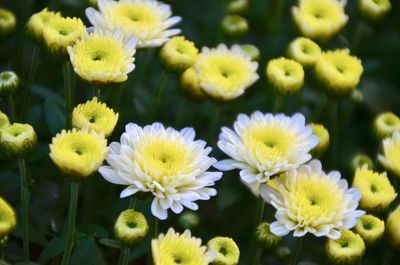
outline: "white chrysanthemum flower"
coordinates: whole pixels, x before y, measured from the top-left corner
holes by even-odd
[[[191,128],[187,128],[177,131],[172,128],[164,128],[162,124],[156,123],[143,128],[131,123],[126,126],[126,130],[121,137],[121,143],[115,142],[110,144],[106,159],[109,165],[101,167],[99,171],[106,180],[112,183],[129,186],[119,195],[123,198],[139,192],[151,192],[154,196],[151,208],[153,215],[161,219],[167,219],[167,209],[179,214],[186,207],[192,210],[198,210],[198,205],[193,201],[202,200],[207,200],[216,195],[216,189],[209,187],[222,177],[222,172],[208,172],[209,167],[215,163],[216,159],[208,156],[212,149],[206,146],[205,141],[195,140],[195,131]]]
[[[311,159],[310,150],[314,148],[318,142],[318,138],[312,134],[312,128],[305,125],[305,117],[298,113],[290,117],[280,114],[276,115],[270,114],[265,114],[257,111],[250,116],[240,114],[234,124],[234,131],[228,128],[224,127],[219,137],[218,147],[225,153],[232,158],[218,162],[213,166],[220,170],[224,170],[240,169],[240,175],[243,182],[250,186],[253,192],[257,193],[259,184],[268,181],[270,177],[276,174],[285,172],[298,167]]]
[[[245,92],[245,90],[258,80],[259,76],[257,73],[258,63],[251,60],[250,56],[246,54],[240,46],[234,45],[229,50],[225,44],[221,44],[216,48],[210,48],[204,47],[197,61],[194,66],[195,71],[197,72],[201,88],[212,98],[220,100],[229,100],[237,98]]]
[[[135,69],[134,58],[136,51],[136,45],[137,41],[135,37],[131,36],[124,36],[119,30],[111,31],[107,31],[95,30],[92,34],[85,33],[82,39],[77,41],[74,46],[69,46],[68,49],[69,56],[75,72],[83,79],[89,82],[97,83],[101,84],[106,83],[113,83],[126,81],[129,73]]]
[[[107,30],[120,29],[125,35],[134,35],[138,40],[138,48],[149,47],[157,47],[162,45],[169,40],[169,38],[180,33],[180,29],[168,29],[181,21],[181,17],[177,16],[172,17],[171,6],[154,0],[122,0],[118,1],[106,0],[98,0],[99,11],[90,7],[86,9],[86,14],[93,27]]]
[[[339,172],[333,171],[327,174],[322,170],[322,166],[319,160],[313,160],[307,164],[288,172],[282,176],[274,179],[272,185],[260,185],[260,193],[264,200],[277,209],[275,216],[277,220],[271,224],[271,231],[278,236],[282,236],[287,235],[290,231],[294,231],[294,236],[299,237],[303,236],[307,233],[311,233],[318,237],[326,236],[332,239],[339,239],[341,234],[340,229],[352,229],[356,224],[358,217],[362,216],[365,212],[357,209],[362,194],[355,188],[348,188],[348,184],[346,180],[342,179]]]

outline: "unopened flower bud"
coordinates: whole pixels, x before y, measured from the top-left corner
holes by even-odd
[[[394,131],[396,130],[400,130],[400,119],[398,116],[391,112],[385,112],[380,114],[375,118],[374,123],[374,130],[377,136],[381,139],[391,136]]]
[[[300,91],[304,84],[304,71],[302,65],[295,61],[281,57],[283,58],[274,59],[269,62],[266,69],[266,74],[269,81],[272,85],[274,89],[278,94],[283,95],[291,95],[296,93]]]
[[[207,248],[213,251],[217,254],[217,255],[213,262],[210,264],[217,265],[237,265],[239,262],[240,251],[234,240],[230,238],[226,237],[216,237],[207,242]]]
[[[34,149],[37,139],[35,131],[31,125],[27,124],[14,123],[0,131],[0,145],[3,151],[9,156],[13,156],[22,157]]]
[[[10,125],[9,120],[7,116],[7,115],[0,111],[0,131],[6,128]]]
[[[0,73],[0,97],[4,97],[14,93],[18,90],[20,81],[19,80],[18,76],[13,72],[11,71],[5,71]]]
[[[394,211],[390,213],[387,219],[386,224],[386,230],[385,234],[388,241],[393,248],[394,249],[398,249],[400,246],[400,206],[398,206]]]
[[[267,250],[271,249],[275,247],[281,242],[282,238],[277,236],[270,231],[270,224],[266,222],[262,222],[264,223],[259,224],[256,231],[256,240],[258,245],[262,248]]]
[[[253,61],[258,61],[260,58],[260,52],[258,48],[254,45],[250,44],[243,44],[245,45],[240,45],[240,46],[244,53],[248,55],[251,59]]]
[[[198,57],[198,50],[195,46],[194,43],[188,40],[181,36],[177,36],[170,39],[161,49],[160,54],[161,60],[165,66],[168,71],[176,73],[180,73],[193,66],[196,61]]]
[[[371,158],[368,155],[359,153],[361,154],[358,154],[354,155],[351,161],[351,168],[354,173],[359,167],[360,169],[363,165],[367,165],[368,170],[369,169],[373,169],[373,162]]]
[[[13,231],[16,226],[17,222],[16,215],[14,210],[4,199],[0,197],[0,237],[4,237],[8,235]]]
[[[207,96],[206,95],[203,91],[200,86],[200,82],[196,72],[193,67],[191,67],[186,70],[182,75],[181,73],[180,82],[180,87],[182,92],[188,97],[192,99],[200,100],[205,98]]]
[[[145,217],[142,213],[133,210],[133,209],[129,209],[122,212],[119,216],[115,224],[114,228],[114,232],[116,237],[122,244],[132,247],[139,243],[147,236],[149,228],[147,221]]]
[[[342,230],[340,238],[336,240],[328,239],[326,245],[326,250],[329,258],[336,264],[342,265],[353,264],[357,262],[361,259],[365,252],[365,244],[363,240],[360,235],[356,234],[349,230]]]
[[[382,18],[388,13],[389,13],[391,9],[391,5],[390,0],[359,0],[359,9],[362,15],[371,20],[377,21],[378,20]]]
[[[300,63],[301,64],[305,67],[310,67],[314,65],[321,54],[321,49],[318,44],[313,41],[310,39],[302,37],[299,37],[291,42],[289,45],[288,50],[288,56],[292,59]]]
[[[317,146],[312,149],[311,152],[313,156],[317,157],[321,157],[327,149],[329,146],[330,142],[330,138],[328,130],[321,124],[318,124],[312,123],[308,125],[313,129],[313,134],[317,136],[318,138],[318,142]]]
[[[198,226],[200,222],[199,218],[197,214],[193,212],[183,212],[179,217],[179,223],[184,229],[188,229],[190,230],[197,227]]]
[[[248,22],[245,18],[238,15],[228,15],[223,18],[222,23],[222,29],[226,35],[231,36],[240,36],[248,32],[249,28]]]
[[[248,10],[249,6],[249,0],[231,0],[228,4],[227,9],[228,13],[233,14],[239,14],[243,13]]]
[[[8,34],[14,30],[16,26],[16,18],[14,14],[10,11],[6,9],[2,8],[0,8],[0,36],[3,36]]]
[[[364,215],[358,219],[355,228],[356,233],[360,235],[362,237],[366,244],[371,245],[375,243],[382,238],[383,235],[385,230],[385,226],[384,221],[383,221],[376,217],[372,215]]]

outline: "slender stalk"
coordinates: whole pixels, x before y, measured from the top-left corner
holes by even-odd
[[[11,93],[8,97],[9,110],[10,114],[9,113],[10,122],[12,123],[16,121],[15,112],[14,101],[13,96]]]
[[[382,264],[385,265],[391,265],[392,263],[393,258],[395,253],[392,249],[388,249],[390,250],[387,250],[385,255],[384,260]]]
[[[155,105],[156,109],[158,108],[161,102],[161,98],[163,91],[163,89],[167,80],[169,76],[169,74],[168,72],[164,70],[161,77],[158,85],[156,89],[155,100]]]
[[[22,217],[23,235],[23,255],[24,261],[29,261],[30,252],[29,247],[29,219],[28,221],[29,216],[28,211],[30,195],[29,190],[29,184],[26,167],[26,162],[24,158],[19,158],[18,161],[19,170],[21,178],[20,183],[21,181],[21,191],[20,195],[21,201],[21,213]]]
[[[294,253],[293,252],[292,258],[290,264],[292,265],[296,265],[299,258],[303,243],[304,237],[303,235],[303,237],[299,237],[297,240]]]
[[[72,251],[74,243],[75,224],[76,220],[77,211],[78,197],[79,187],[79,183],[77,182],[71,182],[70,187],[70,200],[68,218],[68,224],[66,232],[66,241],[63,258],[62,259],[61,265],[68,265]]]
[[[338,155],[339,134],[338,125],[338,103],[337,99],[332,101],[331,112],[331,120],[332,126],[331,124],[332,130],[332,148],[331,158],[332,166],[336,166]]]
[[[153,222],[153,233],[152,238],[157,238],[158,236],[158,232],[159,222],[157,217],[154,217]]]
[[[260,195],[257,199],[256,213],[254,221],[254,226],[252,239],[250,243],[249,260],[249,265],[257,265],[258,263],[262,253],[257,246],[256,241],[256,229],[258,225],[262,222],[264,214],[265,204],[265,203],[261,196]]]
[[[327,96],[325,95],[323,95],[317,106],[313,115],[313,121],[318,122],[318,121],[320,118],[322,112],[326,104],[327,100]]]
[[[28,111],[26,111],[30,98],[30,88],[35,79],[39,60],[38,59],[40,54],[41,46],[35,43],[32,55],[30,70],[29,71],[28,82],[24,91],[24,95],[21,109],[20,110],[20,117],[24,117],[22,116]]]
[[[209,142],[213,145],[214,145],[216,140],[216,136],[215,135],[217,130],[221,112],[221,105],[218,103],[214,103],[214,116],[210,119],[209,132],[210,133],[209,138],[210,139]]]
[[[280,95],[276,95],[273,108],[273,113],[278,113],[282,108],[284,104],[285,98],[285,97]]]
[[[70,63],[71,62],[67,61],[63,64],[63,73],[64,83],[65,103],[66,123],[66,128],[71,128],[72,116],[72,92],[73,80],[72,80]]]

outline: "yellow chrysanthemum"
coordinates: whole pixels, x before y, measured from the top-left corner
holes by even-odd
[[[212,263],[214,265],[236,265],[239,263],[240,251],[234,240],[230,238],[226,237],[215,237],[208,241],[207,245],[208,249],[218,254]]]
[[[152,240],[151,245],[153,259],[154,265],[174,265],[178,264],[183,265],[207,265],[214,260],[216,255],[214,252],[208,251],[205,246],[201,246],[201,239],[191,237],[191,233],[188,229],[182,234],[176,233],[173,228],[170,228],[166,234],[160,234],[158,238]]]
[[[4,97],[14,93],[18,90],[19,86],[20,83],[19,78],[15,72],[11,71],[4,71],[0,73],[0,97]]]
[[[16,227],[17,221],[16,215],[14,210],[4,199],[0,197],[0,237],[4,237],[11,233],[14,228]]]
[[[86,13],[89,20],[96,28],[108,30],[120,29],[124,35],[134,35],[138,40],[138,48],[149,47],[158,47],[165,43],[172,36],[179,34],[181,31],[178,29],[168,29],[180,22],[181,18],[177,16],[171,18],[172,12],[170,6],[166,4],[153,0],[123,0],[119,1],[105,0],[98,0],[99,12],[93,8],[87,8]]]
[[[400,246],[400,204],[394,211],[390,213],[387,219],[386,224],[386,228],[385,233],[386,237],[391,245],[394,249],[398,249]]]
[[[73,109],[72,116],[72,126],[81,129],[87,127],[97,132],[103,132],[106,138],[110,135],[114,129],[118,120],[119,114],[114,112],[112,109],[108,108],[105,103],[98,102],[96,96],[93,99],[83,104],[80,104]]]
[[[240,46],[234,45],[230,50],[224,44],[220,44],[217,48],[203,48],[198,60],[194,66],[199,78],[201,88],[204,90],[207,95],[214,99],[221,100],[229,100],[237,98],[244,93],[246,89],[250,87],[259,77],[257,73],[258,63],[252,62],[250,57],[243,52]]]
[[[197,74],[193,67],[187,69],[183,72],[180,77],[180,87],[183,93],[190,98],[198,100],[205,99],[206,95],[203,91],[200,86],[200,82]]]
[[[275,178],[276,184],[276,188],[266,185],[260,185],[260,193],[264,200],[274,206],[277,210],[275,216],[277,220],[270,225],[271,232],[278,236],[283,236],[292,231],[295,237],[299,237],[303,236],[307,233],[311,233],[318,237],[326,236],[332,239],[339,239],[341,229],[350,229],[356,225],[356,220],[366,212],[357,209],[358,203],[361,197],[360,192],[354,188],[348,188],[347,181],[341,178],[339,172],[333,171],[326,175],[319,160],[312,160],[311,162],[285,174],[283,178]]]
[[[395,130],[400,130],[400,119],[398,116],[391,112],[385,112],[380,114],[375,118],[374,123],[374,130],[378,137],[382,139],[391,136]]]
[[[321,124],[318,124],[312,123],[308,125],[313,129],[313,134],[317,136],[318,138],[318,145],[311,150],[313,156],[321,156],[326,150],[329,146],[330,142],[330,138],[328,130]]]
[[[385,138],[383,141],[383,154],[378,155],[378,159],[380,162],[385,168],[396,176],[400,178],[400,131],[396,130],[391,137]]]
[[[14,123],[6,127],[0,131],[0,146],[5,153],[10,156],[24,156],[34,148],[36,144],[37,138],[35,131],[31,125],[27,124]]]
[[[348,17],[344,11],[346,0],[299,0],[298,6],[294,6],[292,9],[294,20],[301,33],[308,38],[319,40],[326,41],[336,35],[348,21]]]
[[[73,179],[79,179],[87,177],[98,169],[103,162],[107,149],[107,142],[103,135],[87,129],[82,130],[78,130],[74,128],[74,129],[66,131],[65,130],[53,137],[52,142],[50,145],[50,157],[54,163],[58,166],[61,171]]]
[[[365,244],[363,240],[360,235],[356,234],[349,230],[342,230],[340,239],[335,240],[329,239],[326,244],[326,249],[328,256],[335,264],[344,265],[354,264],[361,259],[365,252]]]
[[[43,10],[39,12],[32,15],[29,20],[27,24],[27,27],[28,33],[38,40],[43,40],[44,34],[45,29],[50,21],[54,18],[60,18],[61,16],[62,15],[58,12],[54,12],[50,11],[49,12],[47,8],[44,8]]]
[[[132,247],[141,242],[148,234],[149,228],[147,221],[145,217],[142,213],[133,210],[133,209],[129,209],[122,212],[117,219],[114,228],[114,232],[117,239],[122,243],[130,247]]]
[[[384,221],[383,221],[376,217],[372,215],[364,215],[357,220],[357,224],[355,228],[356,233],[360,235],[366,243],[370,245],[375,243],[376,242],[384,236],[385,226]]]
[[[349,50],[337,50],[331,51],[323,52],[317,61],[315,67],[316,74],[318,79],[323,83],[329,93],[336,96],[347,95],[354,91],[358,85],[360,81],[361,76],[363,72],[363,67],[360,59],[356,57],[349,54]]]
[[[358,2],[360,11],[364,16],[372,20],[378,20],[382,18],[388,13],[390,12],[391,8],[391,4],[390,0],[359,0]]]
[[[266,69],[266,74],[269,81],[277,93],[283,95],[291,95],[297,92],[303,87],[304,83],[304,71],[302,65],[295,61],[281,57],[283,58],[274,59],[269,62]]]
[[[120,31],[106,32],[96,30],[90,34],[85,33],[82,39],[77,41],[73,47],[68,47],[69,56],[75,72],[83,79],[92,83],[99,84],[116,83],[126,81],[129,73],[135,69],[134,58],[136,51],[136,38],[132,36],[128,37],[124,37]]]
[[[83,37],[86,31],[86,29],[81,19],[73,17],[74,18],[67,17],[55,16],[48,21],[48,22],[44,27],[43,35],[46,44],[52,53],[65,57],[67,54],[67,47],[74,45],[76,41]]]
[[[321,49],[318,44],[308,38],[300,37],[294,40],[289,44],[288,51],[288,56],[292,59],[298,62],[304,66],[305,67],[310,67],[314,65],[321,54]]]
[[[247,19],[241,16],[237,15],[227,15],[222,19],[221,26],[223,31],[226,35],[235,37],[240,36],[248,32],[249,28],[248,22]]]
[[[6,114],[0,111],[0,131],[8,127],[10,124],[8,117]]]
[[[360,202],[360,207],[368,211],[382,211],[386,209],[390,204],[397,196],[397,195],[386,174],[387,173],[380,173],[369,170],[367,164],[362,167],[357,169],[355,175],[352,186],[359,189],[362,195]]]
[[[11,32],[15,29],[16,25],[16,18],[14,14],[10,11],[6,9],[2,8],[0,8],[0,35],[5,35]]]
[[[181,36],[177,36],[170,39],[162,48],[160,54],[161,60],[169,71],[174,72],[180,73],[189,68],[192,67],[197,60],[199,52],[194,43],[188,40]]]

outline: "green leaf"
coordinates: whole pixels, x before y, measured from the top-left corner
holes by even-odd
[[[84,264],[86,265],[95,264],[95,259],[96,253],[95,248],[95,243],[94,239],[86,239],[82,240],[78,240],[76,243],[75,249],[72,254],[71,258],[70,265],[80,265]]]
[[[119,249],[123,247],[122,246],[118,241],[106,238],[102,238],[104,239],[100,239],[99,242],[100,243],[103,245],[108,246],[106,247],[117,248]]]
[[[66,237],[63,236],[52,239],[49,243],[44,249],[41,254],[38,260],[39,264],[45,264],[54,258],[58,256],[63,252],[65,245],[65,238]]]
[[[45,100],[50,100],[60,105],[63,105],[64,103],[62,97],[53,91],[43,86],[37,85],[33,85],[29,88],[32,92],[40,97]]]
[[[44,114],[46,121],[48,127],[51,133],[54,135],[62,130],[65,126],[65,122],[66,118],[64,113],[58,105],[53,102],[55,101],[47,99],[45,102],[44,107]]]

